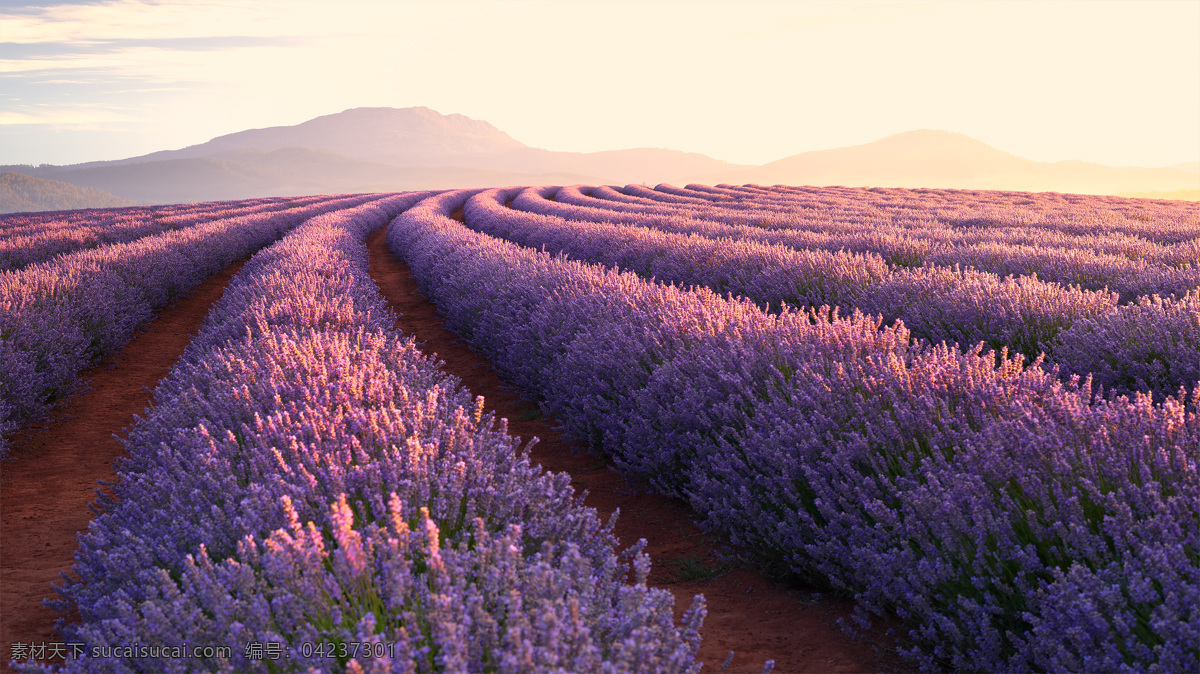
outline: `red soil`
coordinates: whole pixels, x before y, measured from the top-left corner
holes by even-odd
[[[164,378],[203,323],[211,305],[219,299],[229,281],[244,263],[238,262],[201,284],[194,292],[164,309],[122,350],[81,375],[91,389],[69,399],[50,421],[28,426],[17,433],[9,460],[0,463],[0,540],[4,541],[0,561],[0,671],[7,671],[12,642],[45,643],[62,641],[53,625],[59,614],[42,605],[43,598],[57,598],[50,584],[63,582],[59,572],[71,570],[77,545],[77,533],[86,529],[93,515],[88,505],[95,500],[97,480],[115,481],[113,461],[126,453],[117,438],[150,403],[150,391]]]
[[[670,590],[675,597],[677,617],[698,593],[706,596],[708,612],[702,632],[700,659],[706,663],[704,671],[718,670],[730,650],[736,651],[730,671],[760,672],[766,659],[776,660],[776,672],[876,672],[890,667],[876,657],[869,645],[854,642],[832,623],[839,617],[848,616],[853,604],[833,597],[813,598],[813,590],[785,586],[749,569],[737,568],[707,579],[687,580],[685,569],[721,571],[715,552],[719,543],[692,523],[697,514],[685,503],[654,494],[622,477],[603,459],[563,440],[554,428],[555,420],[540,416],[537,406],[519,396],[515,389],[494,371],[489,362],[444,328],[433,304],[422,296],[407,267],[388,250],[382,228],[368,238],[372,275],[393,309],[400,315],[396,328],[416,336],[423,350],[445,362],[441,369],[460,378],[472,394],[485,396],[486,409],[508,419],[509,432],[518,437],[539,439],[530,456],[548,470],[571,474],[574,487],[588,491],[586,503],[606,517],[619,508],[616,533],[625,547],[644,537],[653,563],[649,584]],[[461,209],[452,215],[461,219]]]

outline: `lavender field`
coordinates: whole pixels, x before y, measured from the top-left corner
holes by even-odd
[[[1025,192],[736,186],[572,186],[311,197],[1,216],[0,228],[0,444],[80,389],[79,374],[124,344],[160,308],[236,260],[250,257],[128,435],[118,483],[79,542],[73,578],[60,588],[60,608],[82,619],[60,625],[65,639],[90,645],[188,643],[195,647],[274,642],[298,646],[286,666],[233,650],[207,659],[154,660],[138,654],[25,666],[32,671],[430,671],[695,672],[705,609],[701,596],[676,619],[671,593],[646,585],[651,561],[638,546],[622,551],[611,528],[573,492],[569,476],[540,469],[474,395],[401,331],[368,271],[366,237],[381,228],[445,323],[577,441],[607,456],[625,475],[687,502],[707,529],[731,542],[743,563],[855,599],[862,617],[899,625],[903,654],[922,670],[1196,672],[1200,660],[1200,205],[1186,202]],[[333,659],[297,648],[314,642],[343,646]]]

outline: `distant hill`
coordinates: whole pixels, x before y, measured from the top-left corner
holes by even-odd
[[[205,143],[174,151],[165,151],[104,164],[123,164],[212,156],[246,163],[250,155],[306,148],[373,165],[380,176],[390,175],[377,166],[466,169],[525,177],[537,175],[565,175],[588,176],[599,182],[633,182],[675,180],[698,173],[744,168],[694,153],[647,148],[589,153],[558,152],[528,147],[491,125],[459,114],[443,115],[426,107],[402,108],[358,108],[320,117],[298,125],[250,130],[219,137]]]
[[[864,145],[803,153],[733,174],[704,175],[697,182],[733,182],[737,183],[1019,190],[1106,194],[1125,192],[1169,191],[1200,188],[1200,175],[1178,168],[1148,168],[1114,167],[1080,161],[1038,162],[1007,153],[964,135],[945,131],[921,130],[898,134]]]
[[[456,114],[443,115],[424,107],[402,109],[359,108],[321,117],[297,125],[249,130],[215,138],[203,144],[119,160],[62,166],[21,167],[26,173],[108,191],[136,201],[165,203],[289,195],[539,184],[681,182],[695,174],[745,168],[697,154],[658,149],[638,149],[591,153],[554,152],[528,147],[487,123]]]
[[[428,108],[356,108],[294,125],[249,130],[218,137],[202,144],[120,160],[58,166],[0,168],[106,191],[132,201],[160,203],[307,194],[544,184],[737,183],[998,189],[1113,194],[1200,189],[1200,165],[1193,171],[1190,164],[1158,169],[1112,167],[1082,162],[1043,163],[1017,157],[960,134],[943,131],[916,131],[894,135],[866,145],[798,154],[759,167],[736,165],[695,153],[647,148],[588,153],[556,152],[526,146],[490,124],[458,114],[442,115]]]
[[[1200,189],[1189,190],[1185,189],[1183,190],[1167,191],[1135,192],[1121,193],[1117,196],[1139,198],[1175,200],[1200,201]]]
[[[115,162],[123,164],[189,158],[220,156],[244,152],[269,152],[291,148],[308,148],[366,162],[399,166],[439,166],[454,158],[469,155],[500,153],[527,147],[490,124],[458,114],[442,115],[426,107],[402,108],[357,108],[319,117],[297,125],[248,130],[217,137],[205,143],[178,150],[158,152]]]
[[[0,213],[115,207],[135,205],[131,201],[97,189],[82,187],[61,181],[39,178],[15,172],[0,173]]]
[[[457,167],[400,167],[352,159],[333,153],[307,148],[287,148],[270,151],[246,150],[205,157],[51,167],[39,167],[34,171],[76,184],[108,190],[127,198],[149,203],[172,203],[275,196],[484,187],[502,185],[564,184],[603,182],[595,176],[562,173],[528,174]]]

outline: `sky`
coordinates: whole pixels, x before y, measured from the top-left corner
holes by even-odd
[[[735,163],[760,164],[807,151],[861,144],[915,128],[960,132],[1013,154],[1041,161],[1082,160],[1122,166],[1163,166],[1200,160],[1200,0],[837,1],[429,2],[386,0],[118,0],[91,2],[0,0],[0,164],[62,164],[121,158],[196,144],[229,132],[303,122],[317,116],[362,106],[425,107],[487,121],[527,145],[565,152],[657,147],[697,152]]]

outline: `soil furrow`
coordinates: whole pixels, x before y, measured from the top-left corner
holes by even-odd
[[[706,595],[708,610],[700,653],[706,670],[719,670],[729,651],[736,652],[730,671],[760,672],[766,659],[774,659],[777,672],[857,672],[889,670],[894,665],[876,655],[868,645],[850,640],[833,622],[850,614],[853,604],[834,597],[814,597],[814,589],[785,586],[747,568],[723,568],[714,553],[719,543],[693,524],[697,514],[685,503],[654,494],[622,477],[602,458],[564,440],[554,428],[554,420],[542,417],[536,405],[526,400],[492,368],[489,362],[444,328],[434,305],[423,297],[407,266],[388,250],[383,227],[368,238],[371,274],[397,315],[396,328],[415,336],[426,353],[438,355],[445,371],[458,376],[473,394],[485,396],[486,409],[508,420],[509,433],[524,439],[538,437],[530,457],[548,470],[570,474],[575,488],[587,491],[586,503],[606,516],[620,508],[616,531],[624,547],[644,537],[648,542],[647,550],[654,564],[649,583],[670,590],[675,598],[678,617],[697,593]],[[461,219],[461,209],[452,215]]]
[[[152,390],[174,365],[192,338],[198,333],[211,306],[220,298],[231,278],[245,262],[237,262],[198,286],[192,293],[160,311],[122,350],[81,375],[91,386],[52,412],[51,420],[27,426],[16,433],[10,458],[0,463],[0,635],[0,671],[6,671],[12,642],[45,643],[62,641],[54,626],[58,614],[42,605],[42,599],[57,597],[50,584],[62,581],[60,572],[71,569],[77,544],[77,533],[86,529],[93,515],[88,505],[96,499],[97,480],[114,481],[113,461],[126,452],[115,436],[122,434],[149,405]]]

